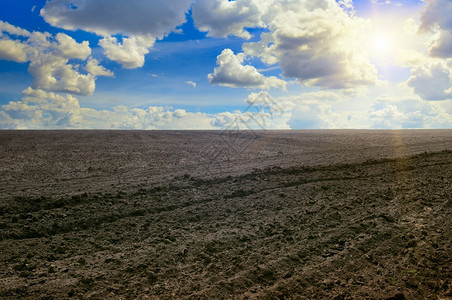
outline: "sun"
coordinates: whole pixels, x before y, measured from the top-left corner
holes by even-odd
[[[373,51],[383,52],[387,52],[391,47],[391,40],[389,36],[383,33],[375,33],[371,38],[371,39],[370,43]]]
[[[389,30],[377,30],[369,32],[368,38],[368,47],[370,55],[376,60],[381,62],[384,61],[388,61],[394,59],[396,55],[397,51],[397,40],[394,33]]]

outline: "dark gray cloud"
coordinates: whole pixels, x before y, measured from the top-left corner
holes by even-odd
[[[145,1],[141,0],[130,0],[126,1],[114,0],[49,0],[41,11],[41,14],[48,23],[54,26],[70,30],[80,29],[106,36],[119,33],[128,35],[160,37],[171,32],[179,25],[185,22],[185,14],[191,6],[192,0],[149,0]]]
[[[425,0],[427,5],[421,17],[421,21],[422,23],[420,29],[423,31],[432,31],[439,30],[439,35],[430,45],[429,49],[432,56],[444,58],[448,58],[452,57],[452,2],[449,0]]]

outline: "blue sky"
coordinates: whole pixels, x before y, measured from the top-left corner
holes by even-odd
[[[113,129],[221,129],[238,122],[244,128],[249,127],[275,129],[334,128],[452,128],[452,3],[448,0],[364,0],[360,1],[340,0],[173,0],[114,0],[31,0],[2,1],[0,12],[0,129],[104,128]],[[264,120],[257,125],[255,119]]]

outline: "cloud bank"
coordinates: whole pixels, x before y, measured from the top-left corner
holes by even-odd
[[[174,128],[195,129],[214,129],[210,124],[212,118],[206,114],[202,113],[192,113],[179,109],[173,110],[169,108],[154,106],[150,106],[146,109],[140,108],[132,108],[121,105],[115,107],[111,110],[98,110],[80,107],[79,100],[71,95],[62,95],[46,91],[27,88],[23,93],[23,98],[19,101],[11,101],[6,105],[3,106],[0,112],[0,128],[17,129],[36,129],[40,128],[55,129],[72,129],[77,128],[100,129],[170,129]]]
[[[18,101],[11,101],[7,104],[2,106],[0,113],[0,129],[37,129],[41,128],[54,129],[74,129],[78,128],[93,129],[142,129],[146,130],[155,129],[225,129],[236,125],[243,129],[260,129],[283,128],[288,129],[287,123],[288,115],[281,108],[286,106],[278,100],[271,98],[267,92],[251,93],[244,101],[248,106],[247,111],[237,111],[233,113],[225,112],[214,114],[209,114],[198,112],[188,112],[182,109],[173,109],[169,107],[151,106],[144,108],[137,108],[120,105],[116,106],[111,110],[98,110],[81,107],[77,98],[69,94],[65,95],[34,89],[30,87],[23,91],[23,98]]]

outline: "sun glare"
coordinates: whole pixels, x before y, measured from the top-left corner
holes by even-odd
[[[382,33],[377,33],[379,34],[375,34],[371,39],[371,45],[374,51],[385,52],[389,50],[391,45],[390,46],[391,42],[388,36]]]
[[[369,52],[373,58],[379,61],[386,61],[386,62],[395,58],[397,50],[397,42],[395,37],[393,33],[388,30],[381,30],[370,32],[368,43]]]

